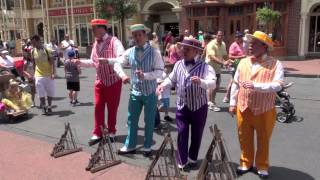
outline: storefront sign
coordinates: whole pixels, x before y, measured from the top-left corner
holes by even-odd
[[[78,8],[73,8],[73,14],[89,14],[93,13],[93,7],[76,7]],[[67,14],[66,9],[55,9],[53,10],[49,10],[48,12],[49,16],[65,16]],[[68,14],[71,15],[71,8],[68,9]]]

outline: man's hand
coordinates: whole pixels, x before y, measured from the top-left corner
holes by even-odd
[[[234,116],[236,113],[236,106],[230,106],[229,108],[229,112],[232,117],[234,117]]]
[[[197,84],[200,85],[201,83],[201,79],[197,76],[192,76],[190,79],[193,84]]]
[[[79,59],[73,59],[72,61],[76,66],[80,66],[81,62],[81,60]]]
[[[125,76],[122,77],[122,80],[123,84],[127,84],[130,83],[130,77],[125,75]]]
[[[144,72],[143,74],[142,70],[136,70],[135,72],[139,80],[144,80]]]
[[[157,87],[156,92],[156,94],[159,95],[163,92],[164,88],[165,87],[161,84]]]
[[[244,81],[246,82],[242,82],[241,85],[243,88],[248,89],[254,89],[254,85],[253,82],[249,81]]]
[[[225,66],[227,66],[232,65],[233,61],[231,60],[226,60],[228,61],[224,61],[223,64]]]
[[[51,79],[54,80],[55,78],[55,74],[53,74],[55,73],[51,74]]]
[[[106,58],[97,58],[97,60],[98,60],[100,64],[108,64],[108,59]]]

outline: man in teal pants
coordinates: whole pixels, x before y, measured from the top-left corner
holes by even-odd
[[[106,63],[114,64],[114,69],[122,79],[124,83],[128,83],[130,80],[131,88],[128,109],[128,135],[126,139],[125,144],[118,152],[120,154],[134,153],[136,149],[138,125],[140,115],[143,107],[144,107],[145,134],[144,141],[144,148],[143,152],[144,156],[152,156],[151,149],[157,101],[157,97],[155,93],[157,85],[156,79],[162,76],[164,64],[159,50],[151,47],[147,39],[147,33],[151,31],[142,24],[135,24],[130,27],[131,33],[137,45],[125,51],[125,53],[120,57],[107,59]],[[123,64],[129,64],[131,67],[131,80],[124,72],[122,68]]]

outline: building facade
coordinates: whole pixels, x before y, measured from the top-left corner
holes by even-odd
[[[318,0],[310,0],[306,1],[304,0],[302,1],[301,2],[301,9],[300,18],[301,16],[300,24],[300,28],[299,49],[299,55],[302,56],[320,56],[320,1]]]
[[[256,20],[256,13],[257,9],[267,6],[280,12],[281,17],[277,23],[273,26],[268,28],[267,31],[272,37],[275,47],[273,54],[276,56],[294,56],[298,55],[299,41],[299,36],[296,35],[300,33],[299,25],[300,19],[299,15],[301,7],[301,0],[271,0],[267,1],[259,0],[209,0],[205,1],[199,0],[186,0],[182,2],[183,9],[182,14],[183,20],[181,20],[183,29],[190,29],[193,34],[195,34],[200,30],[207,32],[216,33],[218,29],[224,31],[225,35],[225,40],[228,45],[233,42],[235,31],[243,31],[248,28],[250,32],[254,32],[256,30],[261,30],[266,28],[264,24]]]

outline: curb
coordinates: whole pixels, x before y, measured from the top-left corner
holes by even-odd
[[[307,78],[320,78],[320,74],[316,75],[318,74],[297,74],[285,73],[285,77],[292,77]]]

